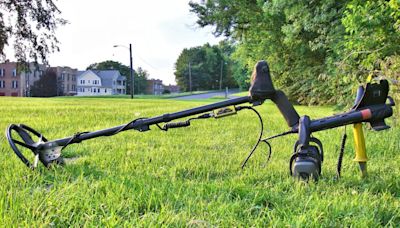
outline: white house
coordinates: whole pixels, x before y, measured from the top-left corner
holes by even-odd
[[[126,94],[126,78],[120,74],[120,72],[116,70],[89,70],[85,71],[79,71],[77,74],[77,96],[88,96],[109,95],[115,95]]]

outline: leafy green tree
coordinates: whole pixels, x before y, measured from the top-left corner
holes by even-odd
[[[340,42],[340,49],[336,50],[343,56],[338,64],[340,70],[345,76],[343,77],[349,81],[365,81],[367,76],[377,76],[381,78],[389,79],[393,84],[390,95],[395,98],[397,104],[400,102],[400,9],[400,2],[397,0],[383,1],[385,0],[367,1],[353,0],[347,4],[342,21],[346,31],[346,35]],[[395,115],[400,113],[399,106],[397,105]]]
[[[337,51],[342,57],[339,64],[342,70],[348,74],[348,76],[363,81],[371,74],[379,74],[381,71],[381,65],[377,64],[387,57],[394,56],[398,56],[400,53],[400,14],[399,1],[393,0],[387,1],[383,0],[367,1],[353,0],[347,4],[342,21],[347,33],[340,42],[340,47]]]
[[[50,69],[47,69],[44,74],[40,77],[40,79],[34,82],[33,86],[31,86],[30,91],[31,89],[30,94],[34,97],[53,97],[58,95],[57,92],[58,88],[57,87],[57,75],[55,71]]]
[[[284,89],[291,99],[307,104],[346,102],[354,91],[354,84],[364,80],[371,73],[378,72],[382,61],[388,58],[396,61],[399,51],[399,4],[398,0],[383,1],[339,0],[312,1],[302,0],[297,1],[281,0],[266,1],[262,0],[239,0],[235,1],[219,0],[206,0],[199,3],[190,2],[191,11],[199,17],[197,22],[201,27],[213,26],[215,36],[224,35],[235,43],[235,49],[231,56],[232,60],[237,63],[235,73],[237,79],[247,82],[254,64],[261,59],[268,60],[276,86]],[[240,77],[240,72],[248,75]]]
[[[199,26],[214,26],[216,35],[223,34],[237,41],[237,47],[232,56],[240,65],[239,72],[245,73],[250,72],[257,61],[263,58],[269,62],[275,82],[279,87],[284,88],[291,98],[302,103],[315,103],[314,97],[319,97],[323,96],[327,99],[332,96],[324,90],[319,91],[317,85],[327,81],[318,79],[326,70],[326,54],[331,48],[337,36],[341,34],[340,18],[336,14],[342,10],[342,2],[330,0],[326,1],[254,1],[243,0],[233,1],[216,0],[218,1],[207,1],[203,4],[190,2],[191,10],[197,14],[199,18],[198,22]],[[250,74],[248,74],[245,81],[248,81]]]
[[[149,77],[149,73],[145,70],[140,67],[138,67],[138,68],[135,72],[134,82],[135,86],[135,94],[145,94],[146,92],[147,85],[147,81]]]
[[[206,45],[186,49],[182,51],[175,64],[175,75],[177,83],[182,89],[184,91],[190,91],[189,71],[191,76],[192,91],[201,90],[214,90],[220,88],[221,72],[222,74],[222,88],[229,87],[236,87],[237,84],[233,78],[229,59],[217,45],[204,44]]]
[[[246,77],[251,73],[247,72],[246,68],[242,67],[239,62],[232,58],[232,55],[235,51],[235,46],[233,42],[228,40],[223,40],[218,44],[218,48],[221,50],[223,57],[224,64],[223,67],[226,68],[224,71],[225,78],[224,76],[223,81],[225,81],[226,85],[235,85],[237,84],[242,90],[246,90],[248,89],[250,85],[250,80]]]
[[[87,70],[95,69],[96,70],[117,70],[123,75],[127,77],[129,77],[130,73],[130,67],[127,66],[122,64],[122,63],[110,60],[91,64],[87,67]]]
[[[15,52],[15,56],[19,62],[24,62],[31,60],[38,62],[39,60],[46,63],[48,54],[59,50],[58,45],[58,41],[55,35],[55,31],[59,26],[63,25],[67,22],[59,16],[61,12],[57,7],[52,0],[9,0],[5,1],[0,1],[0,58],[5,58],[4,49],[6,45],[13,46]]]

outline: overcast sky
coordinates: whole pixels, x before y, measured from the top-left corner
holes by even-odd
[[[49,61],[52,66],[68,66],[82,70],[92,63],[108,60],[117,61],[129,66],[129,50],[122,48],[113,48],[113,45],[118,44],[128,46],[131,42],[133,46],[133,68],[142,67],[150,73],[150,78],[162,79],[164,83],[175,83],[174,74],[174,64],[180,53],[184,48],[201,45],[207,42],[215,45],[221,38],[217,39],[211,33],[211,28],[198,28],[195,23],[197,17],[189,11],[188,0],[115,0],[111,1],[97,0],[57,0],[56,4],[62,12],[63,18],[67,19],[69,23],[57,31],[57,36],[61,42],[60,47],[61,51],[50,56]]]

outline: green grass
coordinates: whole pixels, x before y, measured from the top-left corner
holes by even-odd
[[[3,134],[0,134],[0,224],[5,227],[72,226],[198,226],[245,227],[250,226],[353,227],[399,226],[400,222],[400,164],[400,129],[395,128],[382,132],[366,132],[369,176],[365,179],[360,179],[357,164],[352,161],[354,154],[350,127],[341,180],[334,180],[339,143],[343,129],[335,129],[314,134],[324,143],[326,156],[323,166],[323,175],[319,182],[306,184],[294,180],[288,174],[288,161],[296,136],[289,136],[272,141],[273,152],[271,162],[264,167],[265,154],[262,149],[258,150],[246,169],[240,170],[240,164],[256,140],[259,128],[256,116],[248,111],[242,111],[238,115],[221,119],[199,120],[193,123],[190,128],[178,129],[162,132],[156,128],[144,133],[133,131],[124,132],[112,137],[99,138],[72,145],[65,149],[64,156],[75,159],[65,167],[41,168],[34,171],[27,169],[12,152]],[[213,100],[202,101],[144,100],[85,98],[0,98],[1,113],[0,128],[4,129],[11,123],[24,123],[42,132],[47,138],[54,139],[71,135],[79,131],[95,130],[120,125],[138,117],[149,117],[206,104]],[[263,115],[267,136],[287,129],[282,117],[272,104],[268,103],[257,108]],[[307,114],[314,118],[333,114],[331,107],[296,107],[301,114]]]

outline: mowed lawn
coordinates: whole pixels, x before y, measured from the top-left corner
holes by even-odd
[[[341,180],[335,180],[336,165],[343,128],[314,133],[324,143],[325,157],[322,177],[318,183],[301,183],[289,176],[288,163],[296,137],[292,135],[271,141],[273,151],[271,161],[265,165],[266,149],[263,144],[244,170],[239,169],[241,163],[257,139],[260,127],[257,118],[252,112],[245,110],[226,118],[193,121],[189,128],[172,129],[165,133],[153,126],[149,132],[126,131],[114,136],[97,138],[67,147],[63,154],[70,159],[68,166],[47,169],[42,166],[34,171],[29,170],[14,154],[6,141],[4,132],[0,136],[0,225],[5,227],[72,226],[183,226],[206,227],[211,226],[230,227],[267,226],[334,227],[353,226],[357,227],[400,226],[400,129],[395,127],[383,132],[365,132],[369,159],[368,167],[369,175],[365,180],[360,178],[357,164],[352,161],[354,157],[352,130],[347,128],[349,138],[346,147]],[[10,123],[24,123],[43,133],[50,140],[72,135],[77,132],[102,129],[119,125],[140,117],[150,117],[210,103],[218,100],[196,101],[155,100],[150,99],[86,98],[0,98],[1,115],[0,128],[3,132]],[[275,106],[268,102],[257,108],[263,116],[266,136],[287,130],[287,126]],[[296,107],[299,112],[316,118],[335,113],[333,107]]]

